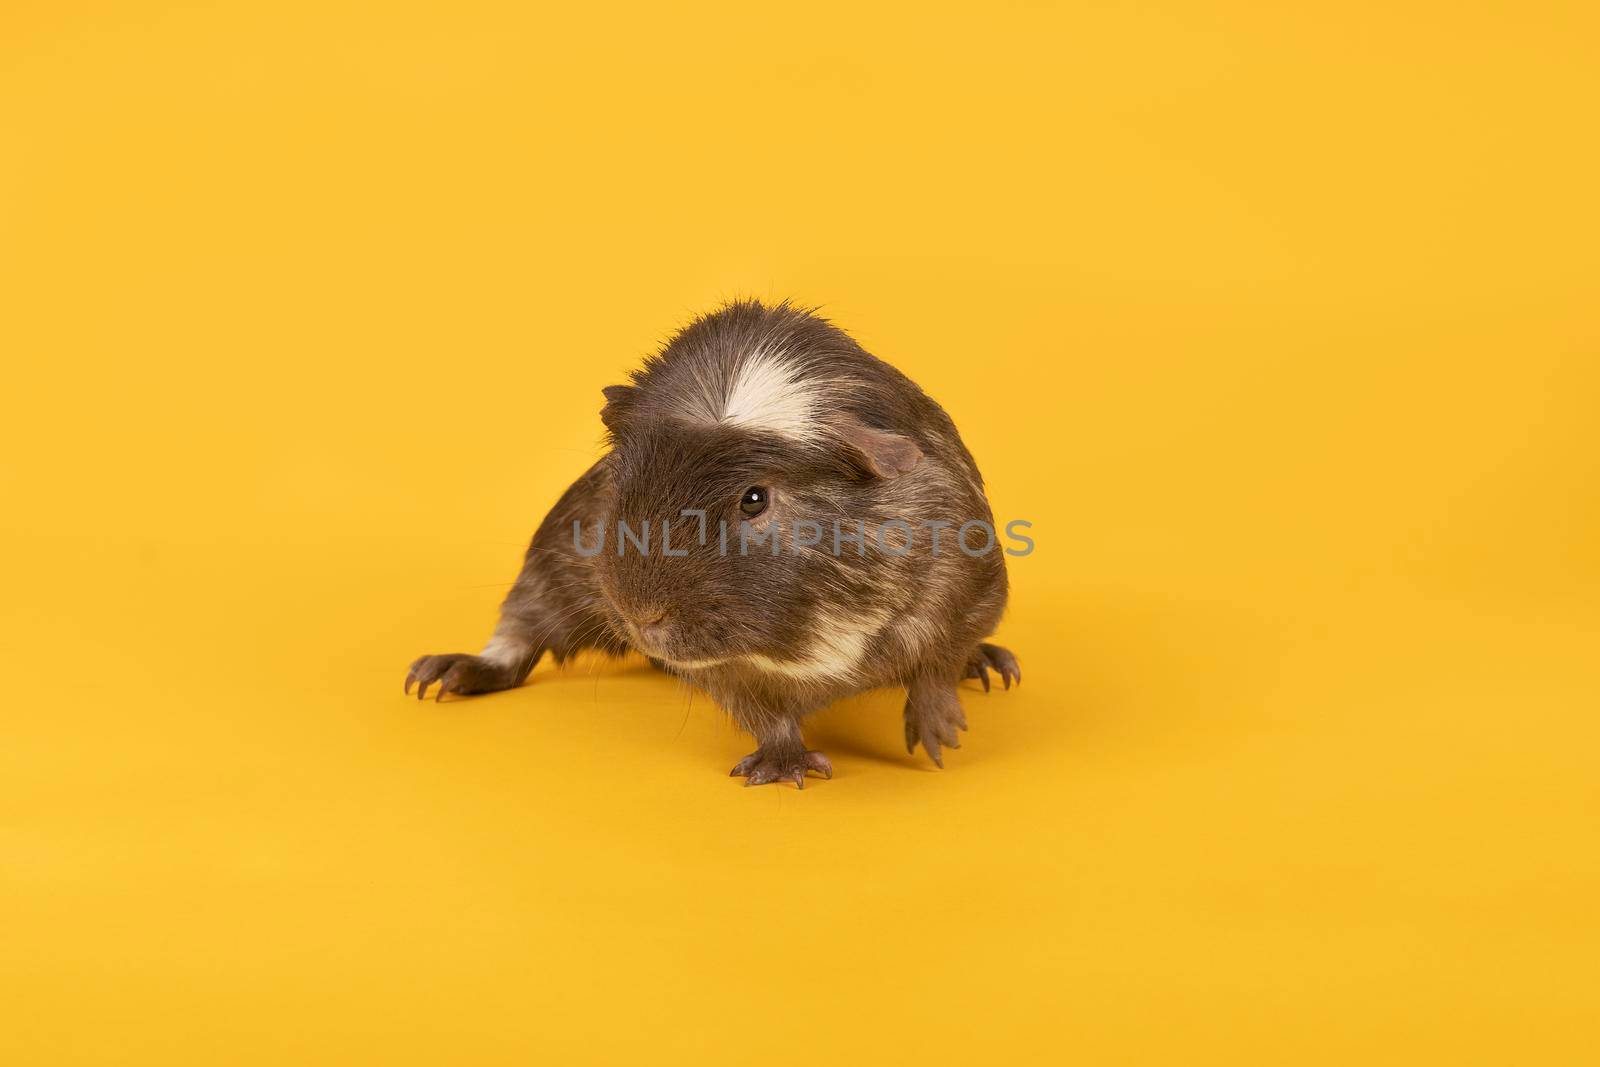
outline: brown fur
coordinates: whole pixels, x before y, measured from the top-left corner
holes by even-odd
[[[1003,551],[964,555],[955,543],[963,521],[993,522],[978,469],[946,413],[900,372],[868,354],[834,325],[804,310],[743,301],[701,318],[680,333],[625,385],[608,387],[603,415],[613,447],[569,488],[535,533],[518,580],[503,604],[489,655],[424,656],[413,664],[405,688],[467,694],[519,686],[547,650],[560,662],[586,648],[617,655],[633,647],[708,692],[760,745],[733,770],[752,784],[788,779],[802,785],[807,770],[832,774],[825,757],[805,750],[798,726],[807,715],[843,697],[875,687],[905,687],[907,751],[920,742],[936,764],[966,724],[955,689],[958,680],[999,671],[1006,688],[1021,675],[1009,651],[981,642],[997,624],[1007,596]],[[711,419],[750,352],[779,352],[823,402],[803,438]],[[897,520],[909,523],[913,534],[904,556],[877,549],[872,533]],[[749,485],[772,488],[768,512],[746,521],[737,504]],[[755,531],[779,527],[777,556],[764,543],[739,553],[740,523]],[[637,533],[649,525],[650,551],[617,550],[617,520]],[[823,527],[821,546],[797,547],[794,523],[803,518]],[[861,520],[869,531],[864,553],[846,539],[834,555],[833,521],[849,536]],[[574,546],[574,522],[591,549],[605,530],[605,550],[586,558]],[[923,520],[947,520],[937,556]],[[701,545],[698,521],[680,511],[704,510],[708,535]],[[661,553],[662,522],[671,526],[673,557]],[[891,547],[904,540],[891,525],[884,534]],[[721,524],[728,528],[728,553],[719,552]],[[836,674],[815,669],[838,659]]]

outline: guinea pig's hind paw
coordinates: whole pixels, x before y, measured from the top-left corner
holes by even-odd
[[[990,692],[989,670],[993,669],[1001,675],[1003,688],[1009,689],[1014,681],[1020,685],[1021,677],[1020,668],[1015,657],[1008,649],[992,644],[980,643],[972,655],[963,678],[980,680],[985,692]]]
[[[806,772],[813,771],[828,779],[832,777],[831,763],[825,755],[818,751],[789,752],[781,753],[758,750],[743,758],[730,772],[730,777],[744,776],[746,787],[790,780],[803,790]]]
[[[943,768],[942,749],[960,749],[959,731],[968,730],[968,724],[953,686],[924,688],[914,687],[909,694],[904,713],[905,739],[908,754],[912,754],[920,743],[936,767]]]

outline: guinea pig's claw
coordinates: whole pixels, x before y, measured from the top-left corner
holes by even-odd
[[[730,772],[730,777],[746,776],[745,786],[752,786],[791,781],[802,790],[807,772],[814,772],[825,778],[832,778],[832,764],[822,752],[806,751],[798,754],[770,752],[759,750],[743,758]]]
[[[941,744],[931,731],[925,735],[914,721],[908,719],[905,727],[908,754],[914,754],[917,743],[921,743],[928,756],[937,767],[943,770]]]
[[[466,695],[508,688],[519,683],[526,672],[520,674],[502,664],[465,653],[421,656],[408,668],[403,691],[409,696],[413,685],[417,686],[417,700],[425,700],[433,688],[435,702],[440,702],[445,694]]]
[[[1003,647],[981,642],[972,655],[963,678],[979,679],[986,693],[991,689],[988,673],[991,668],[1000,674],[1004,690],[1008,690],[1014,682],[1020,685],[1021,677],[1020,667],[1014,655]]]
[[[969,727],[954,686],[947,689],[913,689],[909,696],[904,715],[905,738],[908,754],[914,754],[916,746],[920,743],[935,766],[943,768],[942,754],[945,749],[957,749],[961,748],[959,732]]]

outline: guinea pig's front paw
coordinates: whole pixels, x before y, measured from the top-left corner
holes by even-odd
[[[763,748],[744,757],[730,772],[730,777],[746,776],[746,787],[791,780],[802,790],[807,772],[813,771],[830,780],[832,776],[831,762],[821,752],[796,749],[775,750]]]
[[[959,749],[960,745],[958,730],[967,730],[968,724],[953,686],[948,688],[915,688],[911,692],[904,710],[905,737],[908,754],[914,753],[916,745],[920,742],[936,766],[943,768],[942,748]]]
[[[503,689],[515,684],[508,667],[468,653],[420,656],[409,668],[404,688],[408,695],[413,684],[418,684],[417,697],[424,700],[430,686],[437,680],[436,703],[447,693],[466,695]]]

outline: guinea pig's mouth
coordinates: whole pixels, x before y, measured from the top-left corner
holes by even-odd
[[[669,666],[682,669],[701,669],[725,663],[731,657],[696,654],[696,650],[681,648],[670,632],[656,632],[658,624],[641,626],[631,619],[624,618],[623,622],[630,642],[634,648],[649,657]]]
[[[718,666],[728,661],[720,658],[704,659],[673,659],[662,656],[654,657],[669,666],[679,669],[704,669]]]
[[[728,661],[728,657],[696,657],[674,650],[670,652],[661,649],[659,645],[636,639],[635,647],[646,655],[669,666],[680,669],[702,669],[717,666]]]

